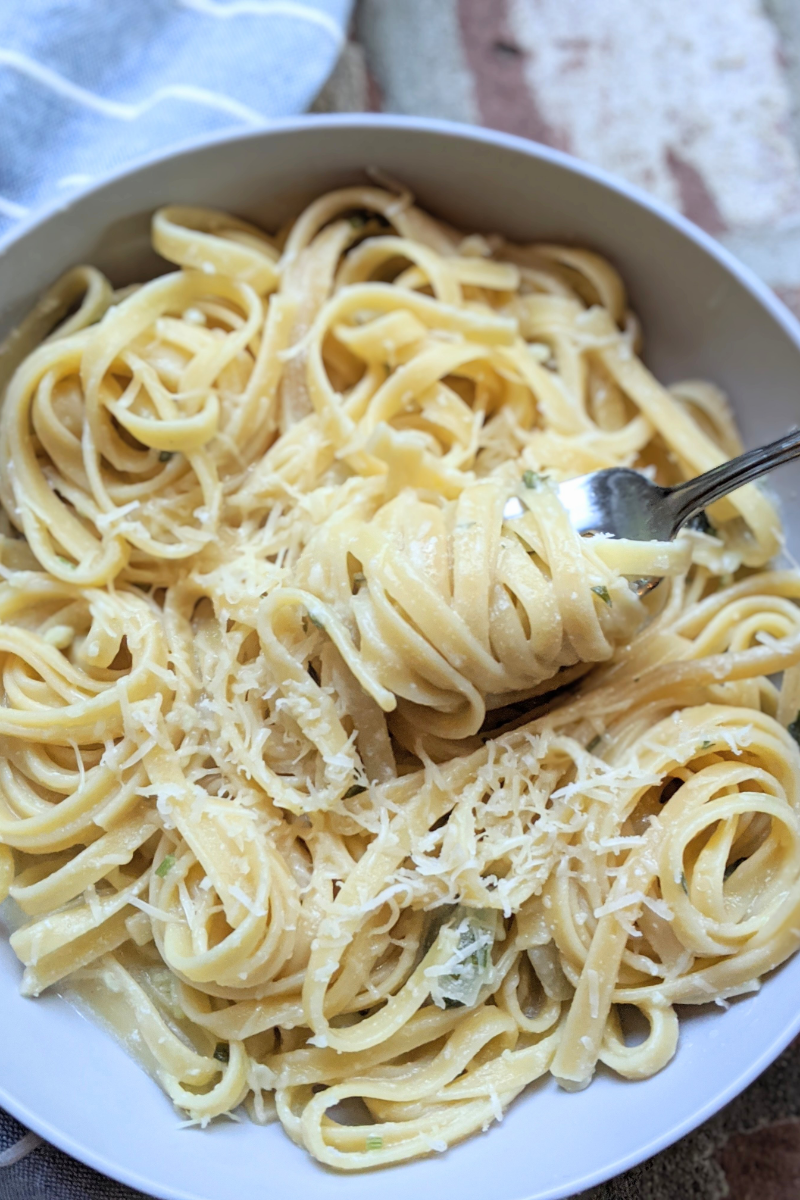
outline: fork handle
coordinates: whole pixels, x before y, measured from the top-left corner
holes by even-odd
[[[715,501],[772,470],[800,456],[800,428],[766,445],[749,451],[669,490],[667,501],[674,520],[672,534],[673,538],[685,523]]]

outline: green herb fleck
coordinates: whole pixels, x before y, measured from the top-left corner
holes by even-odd
[[[689,891],[687,879],[685,873],[682,873],[680,881],[682,889],[688,897]]]
[[[67,567],[71,569],[75,569],[75,564],[64,556],[60,555],[55,555],[58,561],[63,564]]]
[[[173,456],[173,452],[167,451],[161,451],[159,455],[159,461],[163,463],[170,461]]]
[[[613,602],[607,587],[604,585],[591,586],[591,591],[599,597],[604,603],[610,607]]]
[[[498,910],[476,909],[457,906],[447,920],[447,926],[457,934],[458,939],[446,973],[436,977],[431,988],[431,998],[439,1008],[470,1007],[476,1003],[482,987],[492,979],[492,949],[497,932]]]
[[[229,1062],[230,1053],[229,1044],[224,1042],[219,1042],[216,1046],[213,1056],[218,1061],[225,1063]]]
[[[591,753],[599,746],[603,739],[602,734],[598,734],[590,740],[585,749],[590,753]]]
[[[309,619],[314,626],[320,630],[324,631],[325,627],[324,622],[310,612],[308,614]]]
[[[539,486],[539,484],[546,481],[548,477],[540,474],[532,470],[528,469],[523,472],[522,479],[524,486],[529,489],[533,489]]]
[[[156,875],[162,878],[165,877],[175,864],[175,856],[170,854],[169,854],[164,857],[156,870]]]
[[[795,718],[795,720],[788,725],[787,731],[800,746],[800,710]]]
[[[344,795],[344,799],[349,799],[355,796],[363,793],[367,791],[366,786],[357,784],[354,784],[348,788]]]
[[[704,750],[711,748],[713,745],[713,741],[706,739],[701,744],[699,749]]]
[[[367,1134],[365,1141],[365,1147],[366,1151],[375,1151],[383,1149],[383,1139],[380,1135],[374,1134]]]

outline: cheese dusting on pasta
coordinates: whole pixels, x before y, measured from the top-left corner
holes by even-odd
[[[742,448],[724,395],[698,380],[663,387],[641,362],[641,333],[611,264],[589,250],[463,235],[418,209],[408,194],[358,186],[322,196],[276,237],[226,214],[190,207],[166,207],[153,217],[153,247],[176,269],[150,282],[116,291],[95,268],[78,267],[59,280],[1,350],[0,727],[0,896],[10,895],[25,995],[56,986],[91,1006],[132,1050],[189,1120],[203,1124],[244,1104],[255,1122],[278,1119],[291,1138],[328,1166],[351,1171],[430,1154],[489,1126],[529,1083],[550,1071],[566,1089],[586,1087],[600,1062],[628,1079],[646,1078],[669,1063],[679,1039],[676,1005],[720,1002],[750,991],[800,943],[800,573],[769,566],[781,546],[780,521],[767,494],[748,484],[671,544],[579,537],[558,500],[559,481],[613,465],[633,466],[670,485],[715,466]],[[650,1030],[638,1045],[625,1038],[625,1006],[638,1008]],[[630,582],[652,575],[665,581],[641,598]],[[512,495],[525,515],[503,520]]]

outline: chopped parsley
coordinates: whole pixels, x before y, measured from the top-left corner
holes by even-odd
[[[532,470],[528,469],[523,472],[522,479],[524,486],[529,489],[533,489],[539,486],[539,484],[547,481],[548,476],[540,474]]]
[[[611,607],[613,602],[607,587],[604,585],[591,586],[591,591],[596,595],[608,606]]]
[[[155,872],[157,876],[164,878],[175,864],[175,856],[171,854],[167,854],[162,860]]]
[[[344,794],[344,799],[348,799],[363,793],[367,791],[367,787],[359,784],[355,784],[350,786]]]
[[[375,1151],[383,1149],[383,1138],[377,1134],[367,1134],[365,1141],[365,1147],[366,1151]]]
[[[800,710],[795,718],[796,719],[787,726],[787,731],[800,746]]]
[[[213,1058],[223,1063],[229,1063],[230,1051],[229,1044],[224,1042],[218,1042],[213,1054]]]
[[[170,461],[173,456],[174,452],[168,451],[161,451],[159,454],[159,461],[163,463]]]

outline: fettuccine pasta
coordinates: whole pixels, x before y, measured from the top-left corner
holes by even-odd
[[[323,1164],[352,1171],[429,1154],[489,1126],[530,1082],[549,1072],[568,1090],[587,1086],[600,1062],[631,1081],[663,1069],[679,1043],[678,1005],[727,1001],[751,990],[800,943],[800,574],[769,565],[782,545],[779,518],[766,493],[749,484],[715,506],[672,544],[577,536],[557,498],[560,480],[620,464],[673,484],[712,467],[742,449],[725,397],[707,382],[658,383],[641,360],[641,335],[613,266],[589,250],[463,234],[424,214],[405,193],[365,185],[325,194],[275,236],[223,212],[167,207],[153,217],[153,247],[175,268],[150,282],[117,290],[92,266],[63,276],[0,350],[3,525],[0,549],[0,882],[28,997],[55,986],[90,1007],[129,1047],[189,1121],[204,1124],[244,1105],[255,1122],[274,1120]],[[650,1031],[637,1042],[627,1032],[634,1009]],[[664,581],[644,596],[631,583],[655,575]],[[503,519],[513,495],[524,515]]]

